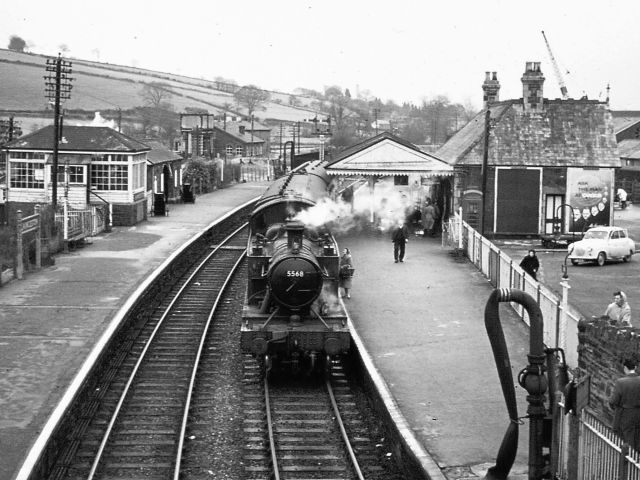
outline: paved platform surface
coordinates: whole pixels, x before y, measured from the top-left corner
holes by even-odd
[[[393,245],[388,234],[339,237],[340,248],[350,247],[355,269],[351,298],[344,300],[354,325],[414,434],[449,479],[483,478],[488,468],[495,464],[495,458],[508,424],[507,414],[490,345],[484,324],[484,308],[493,288],[479,271],[470,263],[457,261],[437,238],[412,237],[407,244],[405,262],[395,264],[393,257]],[[514,376],[526,365],[529,342],[528,328],[510,310],[506,304],[500,304],[500,315],[508,345]],[[518,455],[510,478],[527,478],[528,446],[528,424],[520,427]],[[519,416],[526,415],[526,392],[515,383]]]
[[[356,270],[351,299],[345,301],[352,320],[415,435],[450,479],[481,478],[492,464],[509,421],[484,325],[483,311],[492,287],[470,263],[457,261],[434,239],[413,237],[407,247],[406,262],[394,265],[391,241],[384,235],[339,238],[340,245],[352,249]],[[179,246],[224,213],[264,192],[265,184],[242,184],[198,197],[195,204],[171,205],[169,217],[154,217],[133,227],[115,229],[94,239],[92,244],[71,253],[57,255],[55,265],[26,275],[23,280],[14,280],[0,290],[0,479],[14,478],[36,437],[105,326],[139,284]],[[505,306],[501,313],[515,375],[525,365],[528,348],[528,330]],[[520,431],[519,453],[510,479],[526,478],[528,431],[525,424]],[[526,412],[525,393],[517,386],[520,416]]]

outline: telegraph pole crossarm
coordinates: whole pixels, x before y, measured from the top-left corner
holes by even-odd
[[[71,82],[74,80],[70,75],[72,71],[71,62],[63,59],[59,53],[56,59],[47,59],[46,64],[46,70],[49,74],[44,77],[45,81],[45,94],[54,105],[54,130],[51,180],[52,182],[52,205],[55,209],[57,205],[57,189],[59,141],[61,137],[60,106],[61,101],[69,99],[72,86]]]

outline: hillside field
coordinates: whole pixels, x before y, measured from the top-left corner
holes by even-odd
[[[185,112],[187,108],[205,109],[212,114],[222,113],[224,104],[230,104],[232,112],[242,115],[246,114],[246,110],[236,105],[232,94],[217,90],[213,81],[123,66],[112,65],[71,58],[73,85],[70,99],[64,102],[63,107],[68,110],[92,112],[103,110],[127,110],[144,105],[141,93],[144,83],[159,82],[167,84],[173,95],[168,101],[178,113]],[[46,61],[48,57],[38,54],[20,53],[0,48],[0,116],[4,117],[15,113],[17,118],[20,113],[44,113],[48,106],[45,90]],[[300,121],[313,117],[318,112],[310,106],[313,99],[295,95],[301,106],[295,107],[288,105],[290,95],[282,92],[271,92],[271,98],[263,110],[258,110],[254,114],[257,119],[290,122]],[[259,87],[259,78],[254,83]]]

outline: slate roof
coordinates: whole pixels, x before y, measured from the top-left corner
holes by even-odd
[[[614,128],[615,133],[617,134],[638,123],[640,123],[640,111],[612,111],[613,118]]]
[[[73,126],[64,125],[62,137],[59,147],[60,151],[108,152],[132,152],[130,153],[149,151],[150,147],[109,127]],[[53,147],[53,124],[30,134],[25,135],[5,145],[4,149],[19,150],[38,150],[51,151]]]
[[[640,139],[627,139],[619,142],[618,147],[620,158],[629,159],[640,159]]]
[[[175,161],[182,160],[182,156],[180,154],[169,149],[160,142],[154,140],[150,141],[145,140],[145,144],[147,144],[151,149],[147,155],[147,163],[154,165]]]
[[[252,138],[251,131],[246,129],[244,134],[240,134],[240,124],[233,122],[235,123],[227,123],[227,128],[228,129],[224,130],[223,126],[215,126],[216,129],[225,133],[243,143],[248,144],[264,143],[265,141],[256,134],[253,135],[253,141]],[[257,129],[253,131],[258,131]]]
[[[492,165],[517,166],[620,167],[612,116],[606,103],[587,99],[573,100],[545,100],[542,111],[530,113],[523,111],[522,98],[493,103],[490,107],[492,121],[488,162]],[[484,145],[484,122],[485,110],[483,110],[436,152],[436,156],[453,165],[481,165]]]

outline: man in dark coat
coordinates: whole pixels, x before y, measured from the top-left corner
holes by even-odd
[[[614,410],[614,415],[613,430],[617,434],[636,451],[640,450],[640,377],[636,372],[636,361],[631,359],[626,359],[623,364],[624,376],[619,378],[615,382],[613,391],[609,399],[609,404]]]
[[[537,272],[539,268],[539,261],[536,255],[535,250],[532,249],[528,251],[528,254],[523,259],[520,263],[520,267],[527,273],[532,276],[534,280],[537,280]]]
[[[392,233],[392,241],[394,245],[394,257],[395,263],[402,262],[404,258],[405,254],[405,246],[408,241],[408,230],[406,223],[395,227]]]

